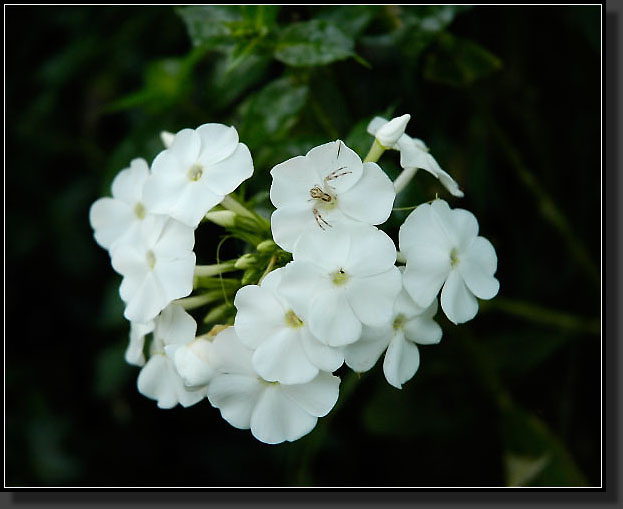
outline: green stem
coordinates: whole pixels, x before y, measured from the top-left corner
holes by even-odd
[[[211,302],[215,297],[209,293],[205,293],[207,294],[203,294],[185,298],[174,301],[176,303],[182,306],[186,310],[190,310],[198,308]]]
[[[277,254],[273,254],[269,262],[265,271],[258,281],[258,285],[262,285],[261,284],[263,280],[273,269],[277,258]]]
[[[256,214],[251,211],[230,195],[226,195],[221,202],[220,205],[227,209],[232,211],[242,216],[248,217],[254,219],[256,218]]]
[[[394,182],[394,186],[396,194],[400,192],[405,188],[415,175],[419,168],[405,168],[397,177]]]
[[[375,138],[371,147],[363,162],[377,162],[386,149],[380,144],[376,138]]]

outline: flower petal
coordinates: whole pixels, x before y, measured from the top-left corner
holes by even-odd
[[[340,195],[345,192],[357,183],[361,177],[363,172],[363,165],[359,156],[351,149],[344,144],[340,139],[336,141],[327,143],[311,149],[306,156],[313,165],[316,171],[323,181],[321,187],[326,183],[330,189],[338,195]]]
[[[300,329],[301,341],[305,353],[311,362],[322,371],[333,372],[337,370],[344,362],[344,354],[342,349],[331,347],[322,343],[313,336],[306,325]]]
[[[149,167],[146,160],[140,158],[131,160],[130,167],[119,172],[112,182],[111,188],[113,197],[133,207],[138,202],[142,201],[143,187],[150,174]]]
[[[111,198],[105,197],[97,200],[90,206],[89,217],[90,223],[94,231],[94,238],[99,245],[105,249],[109,249],[113,246],[114,242],[123,237],[136,219],[132,210],[125,202]]]
[[[345,292],[338,290],[329,290],[316,294],[310,303],[308,323],[311,333],[322,342],[330,346],[341,346],[355,342],[360,336],[362,327],[361,322],[354,313],[346,298]]]
[[[251,425],[251,417],[259,399],[265,387],[263,383],[256,376],[252,376],[237,374],[216,374],[209,383],[207,390],[207,396],[212,406],[219,409],[223,418],[230,424],[235,427],[241,429],[248,429]]]
[[[411,258],[408,259],[406,268],[403,274],[403,285],[405,289],[418,306],[425,308],[429,306],[435,298],[443,285],[450,271],[450,264],[449,257],[441,255],[437,252],[433,252],[421,250],[410,253]]]
[[[255,285],[248,285],[238,290],[234,299],[234,304],[237,309],[235,320],[235,327],[240,341],[249,348],[255,349],[277,333],[280,329],[285,328],[285,314],[288,310],[284,310],[281,304],[268,289]]]
[[[141,282],[136,286],[136,290],[126,304],[124,315],[129,321],[145,323],[156,317],[160,311],[166,307],[170,301],[166,296],[153,273],[149,273],[142,278],[135,280]],[[123,299],[124,287],[124,283],[132,281],[130,276],[124,278],[120,287],[120,293]],[[132,282],[133,287],[136,284]]]
[[[300,205],[310,199],[310,190],[315,186],[322,186],[322,180],[319,176],[314,166],[310,160],[304,156],[297,156],[277,165],[271,170],[272,182],[270,190],[270,199],[274,206],[278,208],[293,204]]]
[[[419,368],[420,358],[418,349],[416,345],[410,342],[405,340],[403,334],[397,334],[390,343],[386,353],[383,365],[383,370],[386,378],[389,383],[396,388],[401,389],[403,383],[411,379]]]
[[[254,169],[251,154],[248,148],[245,144],[238,144],[234,152],[225,159],[204,167],[204,171],[201,180],[205,180],[206,185],[214,194],[223,196],[232,192],[245,180],[249,178],[253,173]]]
[[[360,224],[349,228],[341,235],[350,237],[350,248],[346,260],[340,266],[350,275],[360,277],[371,276],[377,274],[384,273],[395,265],[396,257],[396,249],[393,240],[384,232],[371,225]]]
[[[243,375],[248,377],[257,378],[257,374],[252,363],[252,357],[253,351],[245,347],[240,341],[236,332],[235,327],[229,327],[219,333],[213,340],[211,352],[211,357],[215,369],[221,373]]]
[[[441,305],[444,312],[450,321],[456,324],[463,323],[474,318],[478,310],[478,303],[473,294],[469,291],[464,282],[459,271],[455,269],[451,271],[443,288],[441,296]]]
[[[429,251],[436,251],[441,254],[445,253],[448,256],[454,245],[445,233],[439,226],[433,215],[432,207],[426,203],[417,207],[407,218],[400,228],[399,233],[399,243],[400,249],[408,259],[411,251],[416,251],[420,249],[425,249]]]
[[[183,167],[183,172],[187,171],[197,160],[201,146],[201,138],[195,129],[181,129],[175,136],[170,148],[163,151],[155,158],[157,159],[160,155],[160,154],[167,153],[178,161],[179,165]],[[152,162],[152,172],[155,171],[153,167],[156,161]]]
[[[338,207],[351,218],[373,225],[377,225],[385,222],[391,213],[396,193],[392,182],[384,171],[375,163],[368,162],[363,164],[363,174],[356,184],[338,196]]]
[[[327,373],[321,372],[310,383],[290,385],[281,385],[281,389],[283,393],[310,414],[315,417],[325,417],[335,405],[338,399],[339,393],[340,378]]]
[[[306,261],[294,261],[287,264],[284,268],[282,280],[278,286],[278,290],[287,300],[296,314],[304,321],[308,318],[308,310],[310,302],[314,295],[319,292],[332,290],[333,286],[329,279],[329,275],[316,265]]]
[[[251,431],[254,437],[265,443],[276,444],[285,441],[294,441],[310,432],[316,424],[318,418],[311,415],[281,392],[280,388],[277,384],[266,387],[259,400],[253,412],[251,419]]]
[[[461,274],[470,291],[479,298],[484,299],[490,299],[497,295],[499,288],[499,281],[493,275],[497,269],[497,256],[494,248],[488,240],[482,237],[477,237],[465,253],[461,257],[458,267]]]
[[[365,372],[372,368],[376,363],[382,354],[387,348],[394,333],[392,326],[374,327],[363,326],[362,333],[360,339],[354,343],[346,346],[344,350],[345,360],[346,364],[352,369],[357,372]]]
[[[382,326],[391,320],[395,300],[401,290],[402,282],[401,274],[397,267],[394,266],[387,271],[377,275],[359,278],[353,278],[347,285],[347,300],[359,320],[367,326]]]
[[[266,380],[272,382],[279,382],[285,384],[299,384],[309,382],[318,374],[319,370],[308,358],[302,346],[298,332],[292,329],[283,328],[266,338],[255,351],[252,359],[255,370]]]
[[[238,147],[239,136],[235,128],[215,123],[208,123],[200,126],[195,130],[200,139],[201,143],[200,151],[196,157],[196,161],[204,166],[209,166],[220,162],[230,157]]]

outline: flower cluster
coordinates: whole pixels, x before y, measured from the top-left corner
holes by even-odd
[[[271,168],[270,199],[275,208],[270,218],[261,216],[232,193],[254,172],[251,155],[234,128],[214,123],[161,135],[166,148],[149,164],[137,158],[112,181],[112,197],[98,199],[89,212],[96,242],[109,252],[113,269],[123,277],[119,291],[131,329],[125,361],[141,367],[137,383],[140,393],[156,401],[160,408],[187,407],[206,398],[234,428],[249,429],[257,440],[272,444],[296,440],[313,430],[319,417],[327,416],[338,400],[340,381],[337,370],[369,371],[384,354],[383,371],[387,382],[398,389],[415,375],[421,362],[418,346],[439,343],[443,331],[434,319],[439,307],[455,325],[475,317],[479,299],[490,299],[498,293],[496,252],[490,242],[479,235],[476,217],[464,209],[453,209],[440,198],[413,208],[397,235],[399,252],[392,238],[379,227],[391,216],[395,198],[420,167],[435,175],[454,197],[463,195],[455,181],[441,169],[422,141],[405,134],[409,114],[388,121],[376,116],[367,129],[376,137],[365,161],[340,140],[323,144]],[[193,234],[204,220],[216,223],[249,246],[239,258],[197,266]],[[385,149],[398,149],[403,172],[394,183],[376,162]],[[208,310],[200,320],[201,309]]]

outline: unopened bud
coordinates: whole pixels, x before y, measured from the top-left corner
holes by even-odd
[[[258,252],[263,252],[272,251],[276,246],[276,245],[273,241],[273,240],[268,239],[264,241],[263,241],[258,244],[256,248]]]
[[[210,381],[215,371],[209,361],[210,354],[210,350],[212,346],[211,341],[204,338],[195,338],[193,341],[176,349],[173,355],[174,364],[175,368],[186,386],[193,387],[205,385]]]
[[[245,270],[251,268],[255,266],[257,262],[257,257],[253,254],[250,253],[242,255],[235,263],[234,266],[236,269]]]
[[[406,114],[399,117],[397,117],[380,127],[376,133],[375,137],[384,148],[391,148],[396,144],[398,140],[405,132],[406,126],[410,119],[410,114]]]
[[[166,149],[170,148],[174,140],[175,136],[176,135],[172,133],[167,131],[162,131],[160,134],[161,140]]]
[[[235,221],[236,215],[234,212],[227,210],[221,210],[219,211],[214,211],[208,212],[205,216],[206,219],[216,224],[225,228],[229,228],[235,226]]]

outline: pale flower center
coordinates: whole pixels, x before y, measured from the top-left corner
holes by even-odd
[[[146,214],[146,210],[144,206],[141,202],[137,202],[134,207],[134,213],[139,220],[145,219],[144,218]]]
[[[400,314],[395,317],[393,324],[393,329],[395,330],[399,330],[403,328],[406,322],[406,317],[402,314]]]
[[[192,165],[187,174],[188,179],[191,181],[195,181],[195,182],[201,179],[203,172],[203,168],[202,166],[198,164],[193,164],[195,165]]]
[[[152,250],[148,250],[146,254],[146,258],[147,264],[150,270],[153,270],[155,266],[156,262],[156,258],[154,253]]]
[[[456,266],[459,262],[459,255],[458,250],[457,248],[453,248],[451,251],[450,256],[450,260],[451,266]]]
[[[294,312],[293,310],[289,310],[285,315],[285,321],[287,326],[294,329],[299,328],[303,326],[303,322],[300,319]]]
[[[340,268],[339,270],[332,274],[332,281],[334,285],[339,286],[346,284],[348,282],[349,278],[348,274],[346,274],[344,270]]]

